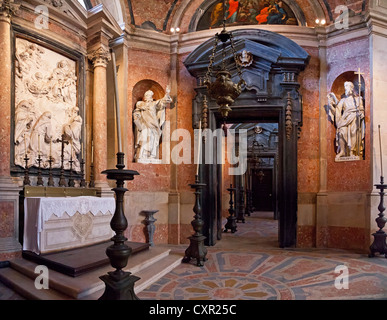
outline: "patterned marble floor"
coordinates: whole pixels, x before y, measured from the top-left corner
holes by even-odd
[[[223,239],[212,247],[208,247],[207,260],[203,267],[196,267],[195,262],[182,264],[137,295],[143,300],[344,300],[348,299],[381,300],[387,299],[387,260],[383,257],[368,258],[366,254],[351,253],[343,250],[295,249],[279,249],[277,243],[277,221],[273,220],[272,213],[257,212],[246,218],[245,223],[238,223],[238,229],[236,233],[223,233]],[[22,300],[22,298],[0,283],[0,300]],[[183,255],[187,245],[172,246],[173,250]],[[345,288],[343,266],[348,272],[348,289]]]
[[[367,254],[357,254],[341,250],[293,249],[280,249],[277,245],[277,221],[272,220],[272,213],[260,213],[256,212],[246,219],[245,223],[238,223],[238,229],[236,233],[224,233],[222,240],[212,247],[208,247],[207,260],[203,267],[196,267],[195,262],[182,264],[151,286],[139,294],[140,299],[163,300],[333,300],[356,299],[387,299],[387,260],[383,257],[368,258]]]

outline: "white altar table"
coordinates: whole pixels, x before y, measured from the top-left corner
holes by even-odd
[[[27,250],[38,254],[74,248],[109,240],[114,234],[110,226],[110,222],[115,210],[115,198],[103,198],[91,196],[80,196],[78,197],[29,197],[24,199],[24,227],[23,250]]]

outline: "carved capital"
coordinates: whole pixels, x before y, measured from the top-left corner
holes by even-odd
[[[20,5],[19,3],[15,3],[14,0],[0,0],[0,21],[3,21],[10,22],[10,21],[12,17],[19,9]]]
[[[106,68],[108,64],[111,59],[110,51],[102,47],[99,47],[99,48],[95,50],[87,56],[92,61],[94,68],[98,66],[101,66]]]

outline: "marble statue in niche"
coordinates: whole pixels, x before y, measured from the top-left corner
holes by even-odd
[[[162,128],[165,121],[165,109],[168,104],[172,102],[170,95],[169,96],[170,90],[167,86],[165,95],[162,99],[156,100],[153,99],[154,92],[150,90],[146,91],[143,98],[143,101],[137,101],[133,116],[135,127],[135,162],[141,162],[158,163],[159,159],[159,145],[162,133]]]
[[[16,38],[15,59],[15,130],[14,135],[15,153],[14,164],[24,168],[25,164],[24,158],[27,154],[29,159],[28,166],[37,166],[38,153],[42,154],[42,168],[48,168],[50,155],[53,159],[53,168],[61,168],[61,145],[60,140],[63,133],[70,144],[65,144],[64,157],[64,169],[70,169],[69,161],[72,157],[74,170],[79,171],[80,167],[78,156],[81,151],[81,135],[83,120],[79,113],[79,109],[77,105],[77,87],[76,62],[54,51],[22,38]]]
[[[364,107],[362,98],[354,94],[354,84],[349,81],[344,82],[345,93],[339,101],[333,92],[329,93],[328,96],[328,111],[330,118],[336,127],[336,139],[337,153],[335,159],[336,161],[359,160],[363,158],[364,148],[365,129],[364,116]]]

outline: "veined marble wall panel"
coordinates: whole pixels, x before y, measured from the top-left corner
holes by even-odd
[[[53,158],[53,168],[59,168],[61,164],[61,135],[65,133],[65,139],[70,142],[64,146],[64,169],[70,169],[69,161],[71,157],[74,162],[72,167],[79,172],[80,164],[77,155],[81,153],[81,135],[83,119],[79,114],[79,109],[77,105],[77,62],[54,51],[26,39],[16,38],[15,51],[15,129],[14,133],[15,153],[15,164],[25,168],[25,154],[30,159],[27,166],[38,166],[37,158],[40,151],[42,159],[42,168],[48,168],[50,154]]]

